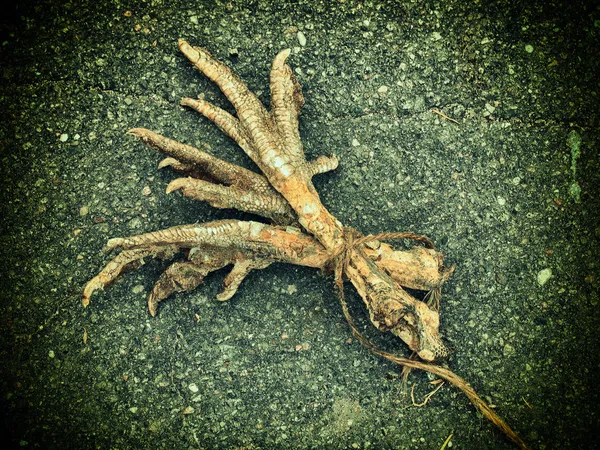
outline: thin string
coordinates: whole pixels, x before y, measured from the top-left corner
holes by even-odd
[[[401,366],[413,369],[419,369],[434,374],[452,384],[461,390],[481,413],[497,427],[522,450],[530,450],[525,443],[490,407],[484,400],[480,398],[472,387],[463,379],[450,370],[436,365],[399,356],[385,351],[379,348],[359,331],[349,311],[344,293],[343,276],[347,271],[353,251],[359,250],[359,246],[371,241],[389,239],[409,239],[424,243],[428,248],[436,249],[429,238],[408,232],[398,232],[382,233],[375,235],[364,236],[352,228],[348,227],[344,231],[344,245],[332,258],[335,281],[338,291],[338,297],[345,317],[355,338],[371,352]]]

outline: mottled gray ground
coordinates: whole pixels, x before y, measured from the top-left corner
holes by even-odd
[[[457,268],[446,289],[442,313],[442,334],[456,350],[447,365],[468,380],[534,448],[597,448],[599,441],[590,431],[598,425],[598,252],[599,112],[598,103],[600,10],[574,2],[447,1],[363,2],[147,2],[137,6],[116,1],[85,4],[50,0],[16,6],[10,22],[2,24],[0,105],[1,193],[0,367],[3,432],[10,445],[28,448],[245,448],[249,449],[354,448],[438,449],[451,432],[454,449],[512,448],[455,388],[443,387],[424,408],[413,407],[398,378],[399,369],[371,355],[350,338],[330,279],[313,270],[280,265],[252,274],[229,304],[214,301],[223,273],[218,273],[194,293],[167,300],[154,320],[146,311],[145,298],[165,264],[153,261],[93,298],[90,308],[80,307],[81,288],[108,260],[100,251],[107,239],[181,224],[237,216],[163,191],[175,174],[156,170],[160,156],[124,134],[130,127],[143,126],[190,144],[209,143],[215,155],[252,167],[240,151],[209,122],[178,106],[179,97],[201,94],[223,107],[228,105],[213,84],[192,69],[175,47],[178,36],[207,48],[230,65],[268,103],[268,68],[278,49],[293,47],[290,60],[304,89],[306,104],[300,121],[308,157],[335,152],[341,159],[340,169],[316,181],[324,202],[340,220],[365,232],[411,231],[429,235]],[[408,354],[401,342],[377,332],[367,323],[358,298],[352,294],[353,311],[369,335],[384,348]],[[433,389],[426,374],[413,373],[408,380],[420,400]],[[434,108],[457,120],[458,125],[434,114]]]

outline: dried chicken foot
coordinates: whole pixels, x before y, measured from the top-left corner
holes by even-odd
[[[230,69],[211,55],[204,49],[190,46],[186,41],[179,39],[179,48],[192,64],[216,84],[236,109],[237,118],[203,101],[196,109],[213,121],[240,145],[240,146],[259,167],[270,183],[287,201],[298,216],[299,223],[319,240],[331,254],[344,245],[342,225],[324,208],[310,178],[315,174],[314,166],[307,162],[304,156],[298,130],[298,115],[304,102],[300,86],[285,61],[291,52],[287,49],[277,55],[271,68],[271,112],[267,111],[260,101]],[[320,166],[335,165],[333,157],[330,162]]]
[[[87,305],[94,290],[103,288],[119,276],[125,266],[147,256],[157,255],[164,258],[183,248],[191,249],[188,255],[191,263],[203,268],[192,268],[188,265],[169,268],[157,283],[161,288],[152,295],[159,300],[148,302],[154,305],[172,293],[193,290],[202,280],[199,274],[208,268],[212,271],[237,262],[240,266],[234,272],[245,265],[250,266],[246,261],[253,261],[252,269],[274,261],[324,269],[329,263],[328,254],[321,244],[311,237],[292,227],[273,226],[256,222],[248,222],[233,220],[225,220],[201,224],[180,226],[127,238],[112,238],[105,247],[109,250],[119,248],[123,249],[84,289],[83,304]],[[384,243],[372,242],[361,248],[375,264],[384,264],[383,269],[399,284],[415,289],[429,290],[439,287],[446,280],[440,254],[433,250],[414,247],[408,251],[399,251]],[[237,277],[228,292],[227,299],[232,296],[244,277]],[[184,273],[193,278],[188,285],[183,279]],[[156,309],[151,309],[154,315]],[[415,270],[410,267],[420,268]]]
[[[174,158],[177,162],[184,163],[189,168],[193,167],[197,170],[205,173],[218,182],[223,184],[249,188],[261,192],[274,192],[266,178],[261,175],[213,156],[195,147],[181,143],[144,128],[133,128],[127,132],[141,139],[141,141],[151,147],[168,154]]]
[[[177,190],[181,190],[182,194],[193,199],[208,202],[211,206],[224,209],[229,208],[251,213],[272,219],[275,223],[282,224],[290,224],[295,221],[291,216],[291,210],[281,197],[276,197],[268,194],[262,194],[255,191],[242,189],[235,186],[225,186],[189,177],[187,178],[179,178],[170,182],[166,190],[167,194]]]
[[[301,88],[285,61],[291,50],[281,51],[274,59],[270,74],[271,112],[267,111],[260,101],[230,69],[203,49],[191,46],[180,38],[179,48],[195,67],[216,83],[235,108],[237,117],[203,100],[182,99],[182,104],[193,108],[207,117],[238,144],[258,166],[265,176],[260,182],[269,185],[287,201],[303,228],[313,236],[308,236],[297,230],[290,234],[287,228],[245,222],[229,221],[204,225],[190,225],[124,239],[111,240],[110,245],[123,247],[123,252],[85,287],[84,305],[93,291],[109,283],[125,268],[133,265],[138,255],[154,255],[164,247],[170,249],[189,248],[189,262],[176,264],[167,269],[156,290],[150,312],[156,313],[157,302],[173,292],[192,289],[202,281],[204,274],[225,263],[234,263],[234,269],[226,281],[226,290],[221,297],[229,298],[252,268],[263,268],[275,260],[318,267],[335,265],[336,284],[343,289],[343,276],[350,279],[365,302],[372,321],[379,328],[396,334],[424,359],[431,360],[447,352],[438,335],[439,317],[437,313],[413,298],[399,286],[404,282],[413,283],[432,291],[431,300],[439,300],[439,289],[453,269],[444,268],[441,254],[429,249],[401,253],[384,244],[374,241],[375,237],[353,241],[354,233],[347,229],[323,206],[310,177],[338,164],[334,158],[309,163],[305,159],[298,131],[298,115],[304,103]],[[340,299],[345,316],[358,340],[377,354],[405,366],[419,368],[444,377],[463,390],[480,410],[523,448],[524,444],[463,381],[441,367],[390,355],[378,349],[361,335],[350,317],[341,288]],[[226,181],[227,174],[207,173],[194,161],[185,158],[185,152],[179,152],[161,163],[161,167],[170,166],[202,180],[255,191],[254,185],[239,186],[235,180]],[[161,141],[167,147],[174,142]],[[183,144],[175,143],[177,152]],[[380,239],[391,238],[390,233]],[[152,143],[146,132],[144,137]]]
[[[194,147],[180,143],[143,128],[136,128],[128,132],[139,137],[143,142],[166,153],[174,155],[178,158],[168,158],[159,163],[159,168],[170,166],[193,176],[175,180],[167,187],[167,194],[180,188],[184,195],[198,200],[205,201],[218,208],[232,208],[269,218],[279,224],[291,224],[295,222],[294,213],[281,195],[273,189],[264,177],[241,167],[216,158]],[[308,164],[308,171],[312,176],[334,170],[338,165],[338,158],[321,156]],[[224,186],[216,183],[223,183],[230,186]]]
[[[149,306],[151,314],[155,315],[157,303],[172,293],[192,290],[199,284],[207,273],[230,264],[234,265],[232,272],[225,280],[225,290],[218,296],[218,300],[226,300],[232,297],[246,275],[253,269],[263,269],[273,261],[291,262],[312,267],[323,267],[328,256],[323,248],[310,237],[293,228],[271,226],[256,222],[247,222],[232,220],[223,220],[200,225],[196,224],[180,226],[127,238],[116,238],[109,240],[106,246],[107,251],[120,247],[123,251],[109,262],[99,274],[87,283],[83,295],[82,303],[86,307],[94,291],[103,288],[115,280],[125,268],[137,263],[145,257],[156,255],[161,256],[168,251],[171,256],[177,249],[190,249],[188,256],[190,264],[170,266],[161,277],[150,295]],[[189,283],[183,280],[186,274],[191,277]]]
[[[218,270],[233,263],[233,267],[223,282],[224,288],[216,297],[219,301],[229,300],[235,293],[246,276],[254,269],[265,269],[272,261],[259,258],[250,259],[245,257],[242,253],[235,253],[203,249],[199,259],[194,259],[195,255],[192,251],[189,255],[190,261],[174,263],[165,270],[154,286],[148,297],[148,308],[151,315],[155,316],[158,309],[158,303],[176,292],[188,292],[194,290],[210,272]]]
[[[295,222],[295,215],[283,197],[272,188],[266,178],[249,170],[222,160],[191,146],[180,143],[143,128],[136,128],[129,131],[130,134],[140,137],[143,142],[154,148],[174,156],[164,160],[159,164],[159,168],[170,166],[194,176],[188,178],[175,180],[167,187],[167,194],[180,188],[183,194],[197,200],[207,201],[213,206],[220,208],[233,208],[267,217],[280,224],[291,224]]]
[[[153,256],[169,260],[178,249],[188,248],[188,262],[176,262],[167,268],[156,283],[148,298],[148,307],[152,316],[156,315],[158,303],[173,293],[191,291],[199,285],[207,274],[229,265],[234,266],[224,281],[224,289],[216,298],[221,301],[229,300],[235,293],[243,280],[252,269],[264,269],[272,262],[270,259],[253,255],[249,257],[226,243],[231,237],[214,241],[222,247],[205,244],[211,241],[210,236],[227,229],[232,230],[234,221],[214,222],[204,227],[196,225],[177,227],[124,239],[118,238],[109,240],[107,246],[108,250],[120,247],[124,250],[118,255],[93,279],[85,286],[82,302],[84,307],[89,304],[89,300],[94,291],[103,288],[114,281],[125,269],[135,265],[141,265],[145,256]]]

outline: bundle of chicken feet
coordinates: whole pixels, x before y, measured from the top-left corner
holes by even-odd
[[[183,195],[206,202],[217,208],[231,208],[264,217],[268,223],[252,221],[223,220],[200,224],[183,225],[130,237],[109,239],[105,250],[122,249],[84,288],[82,303],[87,306],[94,291],[104,288],[125,271],[140,266],[146,258],[172,259],[183,251],[185,259],[171,264],[159,278],[147,298],[150,315],[156,316],[159,302],[176,292],[188,292],[199,286],[208,273],[232,265],[217,300],[226,301],[233,296],[244,279],[252,270],[263,269],[276,261],[334,271],[343,310],[355,336],[373,352],[397,364],[434,373],[461,389],[479,410],[521,448],[528,447],[489,407],[466,382],[449,370],[435,363],[450,353],[439,335],[439,303],[442,286],[455,267],[445,268],[442,255],[428,238],[408,232],[394,232],[365,237],[356,230],[344,226],[323,205],[312,182],[312,177],[338,168],[338,159],[334,156],[322,156],[312,161],[306,161],[298,129],[298,118],[304,102],[301,88],[286,60],[290,54],[290,49],[281,51],[273,61],[270,74],[270,112],[232,71],[203,48],[193,47],[180,38],[179,49],[192,64],[218,86],[235,109],[237,117],[202,99],[183,98],[180,103],[195,110],[213,122],[243,150],[261,170],[260,174],[222,160],[194,147],[175,141],[144,128],[135,128],[128,131],[148,145],[168,155],[158,167],[170,167],[184,175],[170,182],[165,192],[181,191]],[[348,312],[343,293],[343,280],[349,280],[363,300],[373,325],[381,331],[388,331],[399,337],[418,357],[404,358],[380,350],[359,332]],[[383,240],[408,239],[419,243],[408,250],[399,250]],[[425,302],[414,297],[405,289],[426,291]]]

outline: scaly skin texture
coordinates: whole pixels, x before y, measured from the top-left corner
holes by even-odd
[[[350,280],[362,297],[374,325],[382,331],[390,331],[399,337],[424,360],[430,361],[448,354],[438,333],[439,317],[437,310],[411,296],[401,286],[435,292],[431,297],[438,300],[441,287],[453,269],[444,268],[442,254],[431,248],[415,247],[408,251],[395,250],[391,245],[374,240],[356,245],[352,242],[358,234],[345,228],[323,205],[312,182],[312,176],[336,169],[339,160],[334,156],[322,156],[311,162],[306,161],[298,129],[298,117],[304,102],[301,87],[286,62],[291,50],[283,50],[274,59],[270,72],[271,110],[267,110],[258,99],[232,71],[204,49],[192,46],[180,39],[178,47],[195,67],[217,84],[236,110],[237,117],[201,99],[183,98],[180,104],[194,109],[212,121],[227,135],[237,143],[262,171],[261,175],[221,160],[199,149],[170,139],[143,128],[135,128],[129,131],[147,144],[169,155],[158,167],[171,167],[187,175],[170,183],[166,192],[179,191],[192,198],[205,201],[218,208],[232,208],[260,215],[272,221],[275,225],[231,220],[180,226],[132,237],[111,239],[107,247],[111,249],[118,247],[123,250],[84,288],[83,304],[87,305],[93,292],[109,284],[126,269],[139,266],[145,257],[172,258],[180,249],[187,249],[187,261],[173,263],[158,280],[148,299],[150,313],[155,316],[159,302],[175,292],[189,291],[197,287],[208,273],[228,265],[234,265],[226,279],[224,291],[218,296],[219,301],[231,298],[244,278],[250,271],[264,268],[276,261],[327,269],[342,258],[346,261],[343,276]]]

